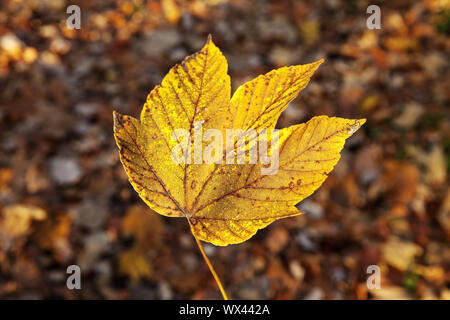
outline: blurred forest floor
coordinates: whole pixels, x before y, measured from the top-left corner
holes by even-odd
[[[449,1],[376,1],[381,8],[382,29],[366,29],[366,8],[374,1],[239,1],[235,0],[181,1],[109,0],[105,1],[15,0],[0,3],[0,298],[59,299],[200,299],[221,298],[184,219],[163,218],[149,210],[130,186],[119,159],[112,132],[112,109],[137,117],[148,94],[173,65],[202,47],[209,32],[228,60],[233,90],[249,79],[277,67],[326,59],[307,87],[281,116],[278,127],[304,122],[316,115],[368,118],[367,123],[347,143],[339,163],[326,182],[313,196],[298,205],[307,214],[274,223],[245,243],[226,247],[204,246],[232,299],[410,299],[450,299],[450,192],[449,188],[450,144]],[[66,268],[75,263],[82,269],[82,291],[66,289]],[[81,8],[81,30],[71,30],[66,27],[66,6],[77,3]],[[366,268],[373,263],[381,268],[381,290],[368,290]]]

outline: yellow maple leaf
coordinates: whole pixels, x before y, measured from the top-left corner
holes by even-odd
[[[249,153],[245,155],[245,163],[239,164],[224,163],[224,159],[233,152],[229,147],[244,143],[247,148],[255,147],[257,139],[264,140],[261,131],[274,129],[278,118],[282,112],[306,85],[323,60],[309,64],[281,68],[259,76],[239,87],[231,98],[230,79],[227,73],[227,61],[210,38],[201,50],[173,67],[158,86],[151,91],[141,113],[140,120],[114,112],[114,135],[120,151],[120,158],[132,185],[149,207],[165,216],[187,218],[192,232],[199,244],[198,239],[222,246],[242,242],[275,220],[300,214],[295,205],[318,188],[338,161],[346,138],[350,136],[364,123],[365,119],[353,120],[323,116],[315,117],[306,123],[279,130],[277,143],[273,144],[272,135],[267,136],[267,156],[278,153],[278,168],[270,174],[262,174],[267,163],[248,163]],[[257,131],[257,135],[241,140],[242,133],[229,145],[223,148],[223,154],[218,156],[215,162],[204,161],[195,150],[211,151],[213,138],[196,141],[197,135],[215,129],[227,137],[227,129],[239,129],[243,132]],[[174,150],[182,150],[185,162],[174,162]],[[193,155],[185,150],[194,147]],[[181,135],[179,130],[185,130],[187,136]]]

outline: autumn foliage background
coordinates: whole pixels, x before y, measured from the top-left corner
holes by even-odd
[[[146,1],[142,0],[76,1],[13,1],[0,3],[0,298],[124,299],[221,298],[184,220],[164,218],[150,211],[133,190],[120,163],[112,132],[112,109],[137,117],[148,94],[174,64],[201,48],[209,32],[228,60],[233,89],[255,76],[281,66],[307,63],[326,58],[308,86],[280,117],[278,128],[304,122],[316,115],[367,118],[367,123],[346,143],[340,162],[322,187],[298,207],[307,214],[275,222],[245,243],[224,247],[204,246],[232,299],[293,299],[450,298],[450,197],[448,177],[450,158],[449,91],[449,1],[256,1]],[[82,15],[82,30],[70,30],[65,27],[67,5],[79,4]],[[66,270],[73,263],[82,268],[82,290],[66,290]],[[382,14],[382,30],[366,29],[366,7],[378,3]],[[381,266],[381,290],[366,289],[366,267],[373,264]]]

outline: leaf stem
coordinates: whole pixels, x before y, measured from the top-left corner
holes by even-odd
[[[226,293],[219,278],[212,265],[205,252],[201,243],[197,238],[195,235],[193,235],[203,257],[205,261],[209,268],[209,269],[213,276],[217,284],[222,295],[224,300],[228,300],[227,294]]]

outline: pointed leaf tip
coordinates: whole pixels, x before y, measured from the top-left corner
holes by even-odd
[[[349,134],[354,134],[366,121],[366,119],[357,119],[353,124],[349,126],[348,131]]]
[[[213,48],[217,48],[217,50],[219,50],[217,46],[215,44],[212,39],[212,35],[210,34],[208,34],[205,44],[202,49],[203,50],[209,48],[209,49]]]

